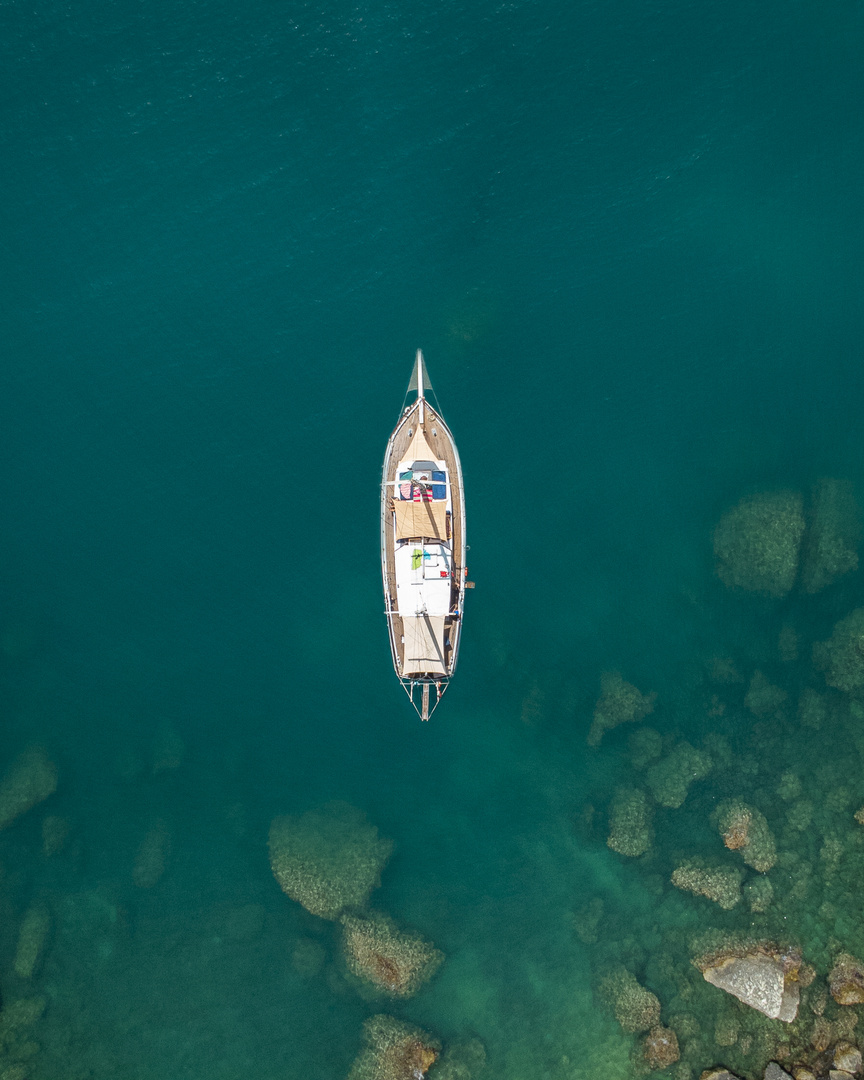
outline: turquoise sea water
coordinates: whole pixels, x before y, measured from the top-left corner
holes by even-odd
[[[804,490],[826,475],[862,485],[862,29],[862,4],[801,2],[438,3],[69,3],[11,0],[0,8],[2,219],[0,670],[4,716],[0,772],[36,743],[59,768],[57,793],[0,832],[0,988],[5,1003],[41,996],[45,1014],[4,1053],[34,1079],[340,1080],[359,1050],[363,1019],[384,1009],[454,1043],[476,1036],[485,1044],[489,1076],[519,1080],[636,1076],[632,1045],[596,992],[604,973],[620,962],[661,998],[664,1016],[695,1014],[701,1026],[684,1061],[695,1073],[723,1059],[753,1077],[773,1049],[712,1042],[714,997],[686,997],[687,937],[713,927],[780,935],[785,920],[823,979],[833,949],[864,950],[853,871],[758,920],[673,889],[668,874],[689,848],[723,856],[709,810],[732,788],[762,808],[782,848],[822,875],[830,837],[854,851],[852,812],[864,799],[854,717],[814,731],[794,719],[802,686],[826,689],[809,649],[864,600],[860,569],[816,595],[771,600],[727,590],[713,573],[712,531],[725,510],[756,490]],[[419,346],[465,466],[471,578],[459,674],[429,726],[416,721],[392,673],[382,609],[378,548],[379,469]],[[416,998],[394,1004],[365,998],[343,975],[337,927],[309,915],[280,892],[267,865],[268,823],[339,798],[355,805],[397,846],[372,904],[436,943],[448,959]],[[607,849],[604,816],[617,785],[634,785],[625,729],[585,744],[603,670],[658,694],[650,723],[669,740],[723,730],[740,767],[708,777],[680,811],[658,811],[655,847],[639,862]],[[790,833],[776,789],[782,771],[794,771],[817,806],[839,785],[835,818]],[[51,914],[43,958],[29,979],[13,968],[22,918],[35,902]],[[787,704],[757,720],[742,702],[756,667],[787,692]],[[149,833],[166,858],[158,881],[136,884],[136,854]],[[57,855],[42,855],[44,816],[67,820],[70,835]],[[776,641],[784,623],[799,635],[799,659],[780,663]],[[741,683],[710,682],[710,661],[731,656]],[[789,856],[773,875],[775,896],[792,887]],[[600,901],[597,932],[584,931],[584,910]]]

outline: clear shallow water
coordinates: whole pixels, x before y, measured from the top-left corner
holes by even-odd
[[[40,809],[0,836],[7,971],[22,911],[38,896],[53,910],[52,946],[31,988],[0,976],[7,1000],[34,990],[48,997],[32,1076],[267,1076],[340,1077],[356,1054],[362,1020],[375,1009],[335,978],[336,937],[279,894],[266,861],[269,819],[341,797],[361,807],[398,848],[374,903],[431,937],[449,956],[434,984],[396,1011],[449,1039],[477,1032],[501,1076],[630,1075],[628,1042],[592,997],[592,974],[616,953],[648,979],[665,928],[717,917],[676,894],[661,904],[651,881],[575,824],[587,798],[602,811],[626,769],[623,736],[598,753],[584,746],[602,669],[659,692],[657,725],[699,738],[711,725],[700,697],[706,658],[731,651],[743,668],[772,662],[779,623],[793,616],[805,642],[825,638],[835,620],[862,602],[860,574],[813,599],[772,606],[730,595],[712,576],[710,533],[723,510],[753,488],[808,487],[820,474],[860,478],[862,306],[860,5],[653,3],[556,8],[548,3],[294,6],[8,4],[3,10],[2,393],[4,761],[38,740],[58,763],[61,783],[50,810],[73,824],[68,849],[50,861],[39,855]],[[460,674],[430,726],[416,724],[390,671],[377,568],[378,467],[419,344],[465,466],[473,579]],[[141,837],[160,818],[173,836],[165,876],[151,891],[135,888],[131,872]],[[609,915],[595,947],[574,935],[569,915],[597,895],[636,932],[637,946],[614,949],[622,925]],[[255,903],[266,912],[263,928],[238,942],[225,937],[224,912]],[[299,935],[322,941],[323,971],[302,977],[290,962]],[[151,771],[166,721],[185,746],[181,768]],[[356,527],[345,534],[345,501],[353,503]]]

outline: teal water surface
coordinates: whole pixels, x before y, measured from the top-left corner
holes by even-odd
[[[448,1046],[479,1037],[492,1075],[508,1080],[632,1077],[643,1067],[597,987],[621,963],[661,998],[664,1022],[689,1013],[702,1025],[674,1074],[683,1080],[732,1053],[743,1076],[756,1076],[775,1045],[713,1042],[712,999],[683,999],[686,935],[753,922],[672,888],[668,876],[688,845],[724,853],[708,818],[730,775],[715,771],[683,811],[658,811],[655,848],[639,863],[608,850],[604,817],[617,785],[634,785],[625,729],[586,745],[602,671],[616,671],[658,700],[649,722],[669,741],[723,731],[745,784],[787,852],[815,867],[830,836],[851,836],[862,763],[848,721],[816,730],[794,720],[801,687],[826,688],[809,649],[864,600],[858,569],[819,593],[774,600],[727,590],[713,572],[712,531],[725,510],[756,490],[809,490],[826,475],[861,484],[862,346],[862,4],[855,2],[638,2],[312,3],[8,2],[0,10],[2,65],[2,523],[0,662],[4,707],[0,773],[35,744],[58,766],[58,791],[0,832],[0,989],[5,1003],[41,998],[44,1014],[1,1052],[33,1080],[190,1077],[340,1080],[357,1054],[364,1019],[381,1010],[420,1025]],[[419,346],[465,467],[471,578],[459,673],[431,724],[420,725],[392,674],[382,609],[378,547],[379,469]],[[447,960],[417,997],[393,1003],[358,993],[341,966],[338,926],[313,917],[281,893],[267,865],[269,822],[337,799],[353,803],[396,845],[372,904],[437,944]],[[861,939],[846,885],[796,901],[794,933],[823,981],[832,953]],[[843,823],[784,833],[775,789],[783,771],[796,773],[816,805],[837,778],[813,759],[847,770]],[[35,903],[52,926],[32,975],[15,970],[21,923]],[[743,700],[755,668],[787,693],[787,704],[756,719]],[[69,823],[61,850],[42,854],[45,816]],[[801,645],[784,667],[776,643],[786,624]],[[711,683],[714,657],[731,657],[736,679]],[[141,845],[149,835],[157,866],[148,881]]]

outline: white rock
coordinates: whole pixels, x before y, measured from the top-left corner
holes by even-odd
[[[726,958],[713,965],[703,969],[703,977],[710,983],[733,995],[743,1002],[770,1017],[790,1022],[796,1018],[800,992],[797,981],[786,983],[782,962],[762,953],[748,956]]]

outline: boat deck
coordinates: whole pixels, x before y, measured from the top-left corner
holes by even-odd
[[[404,629],[397,595],[393,509],[394,489],[385,482],[394,479],[397,466],[405,458],[419,421],[419,401],[415,403],[400,421],[389,442],[385,461],[382,494],[382,567],[394,664],[400,677],[404,668]],[[461,467],[452,436],[437,411],[424,401],[425,416],[424,429],[425,438],[434,457],[444,462],[450,482],[451,515],[448,525],[448,541],[452,551],[451,600],[448,611],[459,605],[465,575],[464,497]],[[461,625],[460,618],[445,619],[446,639],[449,645],[444,658],[448,674],[452,674],[458,649]]]

